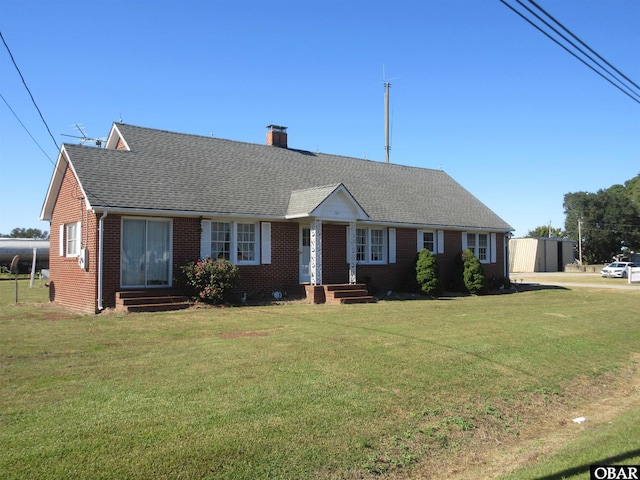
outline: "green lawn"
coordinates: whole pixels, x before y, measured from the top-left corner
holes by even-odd
[[[194,309],[174,313],[80,316],[46,305],[47,291],[41,284],[30,290],[27,282],[20,283],[20,304],[13,305],[13,281],[0,281],[0,470],[3,478],[155,478],[363,478],[418,471],[436,457],[453,462],[484,435],[513,441],[539,418],[539,408],[564,407],[565,394],[572,385],[630,368],[640,350],[639,292],[553,289],[496,296],[385,302],[363,305],[310,305],[302,303],[256,307]],[[606,454],[594,443],[571,443],[581,454],[579,464],[639,448],[626,438],[640,438],[637,420],[620,435],[598,429],[607,445]],[[570,450],[547,470],[551,473],[566,469],[575,453]]]

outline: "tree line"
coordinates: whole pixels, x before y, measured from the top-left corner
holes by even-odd
[[[0,238],[19,238],[42,239],[49,239],[49,232],[34,228],[14,228],[10,234],[0,234]]]
[[[626,255],[640,252],[640,173],[622,185],[618,184],[605,189],[601,189],[594,193],[586,192],[574,192],[565,194],[563,204],[565,216],[565,229],[551,229],[545,226],[537,227],[526,235],[530,237],[544,237],[567,238],[577,242],[581,239],[583,262],[593,264],[609,262],[619,255]]]

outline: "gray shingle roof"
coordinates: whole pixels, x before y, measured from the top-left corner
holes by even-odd
[[[132,150],[111,150],[65,144],[71,162],[93,208],[142,209],[202,213],[284,217],[291,208],[307,208],[306,202],[318,200],[308,192],[322,193],[327,189],[317,187],[343,184],[367,213],[372,221],[512,231],[509,225],[443,171],[398,165],[340,156],[158,130],[122,124],[115,124]]]
[[[338,185],[332,185],[328,186],[324,186],[314,187],[306,189],[293,191],[290,196],[288,208],[286,214],[289,216],[308,215],[315,209],[333,192],[340,186]]]

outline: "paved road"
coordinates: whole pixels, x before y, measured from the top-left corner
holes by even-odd
[[[561,287],[582,287],[606,289],[633,290],[640,292],[640,285],[636,284],[628,284],[626,279],[608,279],[612,283],[582,283],[572,282],[569,280],[578,276],[581,278],[600,278],[600,274],[596,273],[575,273],[553,272],[539,272],[535,273],[514,273],[510,274],[510,278],[513,283],[520,284],[520,283],[534,285],[551,285]]]

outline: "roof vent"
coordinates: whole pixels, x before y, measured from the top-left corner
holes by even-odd
[[[287,127],[275,125],[268,125],[266,128],[268,129],[267,133],[266,140],[267,145],[279,147],[283,148],[287,148]]]

